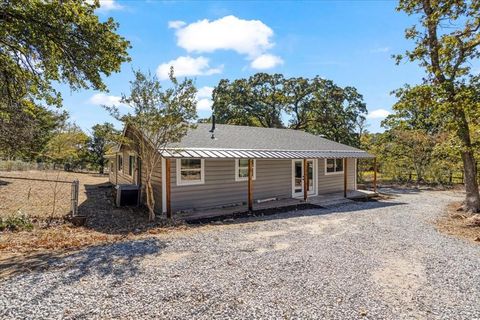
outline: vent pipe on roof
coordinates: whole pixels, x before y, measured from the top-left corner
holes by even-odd
[[[215,127],[215,115],[212,115],[212,126],[210,131],[209,131],[211,134],[211,139],[215,139],[215,133],[214,135]]]

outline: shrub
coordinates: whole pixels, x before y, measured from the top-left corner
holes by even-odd
[[[0,231],[8,230],[13,231],[21,231],[25,230],[29,231],[33,229],[33,224],[28,216],[29,215],[24,214],[20,211],[18,211],[18,212],[9,216],[5,217],[0,217]]]

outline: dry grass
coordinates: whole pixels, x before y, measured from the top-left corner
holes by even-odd
[[[447,208],[446,214],[436,221],[436,225],[439,231],[454,236],[466,239],[474,242],[480,244],[480,225],[472,224],[472,220],[470,217],[466,216],[460,211],[457,209],[461,207],[461,202],[455,202],[450,204]]]
[[[20,212],[36,220],[55,219],[62,218],[70,212],[71,184],[51,181],[20,180],[16,179],[0,178],[0,217],[5,217]],[[109,177],[99,175],[82,173],[75,173],[60,171],[31,171],[0,172],[0,176],[5,177],[16,177],[36,179],[55,180],[70,182],[77,178],[80,182],[79,205],[86,200],[85,185],[95,185],[107,182]]]

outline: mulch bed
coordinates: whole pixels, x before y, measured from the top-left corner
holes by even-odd
[[[465,215],[457,209],[461,206],[461,202],[455,202],[450,204],[447,208],[446,214],[436,221],[436,226],[439,231],[453,236],[469,240],[474,242],[480,244],[480,225],[472,224],[470,216]]]

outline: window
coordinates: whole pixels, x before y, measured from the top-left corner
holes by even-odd
[[[204,159],[177,159],[176,165],[176,169],[177,185],[183,185],[204,184]]]
[[[135,160],[135,156],[133,155],[129,155],[129,175],[132,176],[133,176],[134,170]]]
[[[345,160],[341,159],[325,159],[325,174],[330,174],[339,173],[343,172],[343,166],[344,168],[343,161]]]
[[[123,159],[122,155],[117,155],[117,169],[118,171],[122,171],[123,165]]]
[[[235,168],[235,181],[247,181],[248,179],[248,159],[236,159]],[[253,180],[257,179],[256,178],[256,160],[253,160]]]

